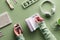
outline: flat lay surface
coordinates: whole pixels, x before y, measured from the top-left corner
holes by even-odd
[[[55,14],[49,19],[46,18],[42,16],[42,14],[39,7],[41,2],[45,0],[40,0],[37,2],[28,7],[29,8],[24,9],[21,4],[25,1],[27,0],[10,0],[12,5],[14,6],[14,9],[12,10],[11,11],[8,5],[7,6],[6,0],[0,0],[0,14],[2,14],[2,13],[7,11],[12,21],[12,24],[8,25],[5,27],[1,29],[0,30],[2,32],[3,36],[1,38],[0,36],[0,40],[16,40],[13,30],[14,26],[14,24],[19,23],[21,24],[23,30],[23,34],[25,38],[25,40],[45,40],[42,34],[38,28],[36,31],[32,32],[31,33],[25,21],[25,19],[33,15],[34,14],[39,13],[41,17],[43,17],[45,21],[47,26],[49,29],[57,39],[58,40],[60,40],[60,30],[56,31],[52,28],[56,27],[53,25],[55,21],[56,22],[60,17],[60,0],[50,0],[53,1],[55,3],[56,9]],[[52,7],[51,4],[47,3],[45,4],[44,4],[42,8],[43,8],[44,11],[50,11]]]

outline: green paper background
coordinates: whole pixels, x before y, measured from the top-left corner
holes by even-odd
[[[14,37],[13,28],[15,23],[20,23],[22,25],[23,31],[24,36],[26,40],[45,40],[39,29],[38,29],[32,33],[30,31],[28,27],[25,22],[25,19],[36,13],[43,14],[40,12],[40,8],[39,7],[41,2],[45,0],[40,0],[36,3],[32,5],[26,9],[24,9],[22,8],[21,3],[25,1],[26,0],[16,0],[17,2],[17,4],[13,2],[15,1],[11,0],[12,5],[13,3],[14,9],[15,10],[10,10],[10,9],[6,3],[5,0],[0,0],[0,14],[1,14],[6,11],[8,12],[12,20],[12,24],[8,26],[7,26],[4,28],[0,29],[0,30],[3,34],[4,36],[0,38],[0,40],[16,40],[15,35]],[[51,16],[53,17],[49,19],[45,18],[41,15],[45,20],[47,26],[53,34],[54,34],[57,39],[58,40],[60,40],[60,30],[58,31],[54,31],[53,27],[55,27],[50,25],[54,25],[53,24],[59,17],[60,19],[60,0],[50,0],[53,1],[55,3],[56,7],[56,11],[54,15],[55,16]],[[46,5],[42,7],[44,8],[44,11],[46,9],[51,10],[51,5],[47,3],[43,5]]]

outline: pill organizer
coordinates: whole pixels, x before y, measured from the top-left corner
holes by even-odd
[[[26,0],[26,1],[22,3],[22,7],[25,8],[26,8],[30,6],[40,0]]]

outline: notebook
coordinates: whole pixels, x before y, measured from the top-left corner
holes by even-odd
[[[0,28],[4,27],[9,24],[12,23],[12,22],[8,14],[8,12],[5,12],[1,14],[0,17]]]

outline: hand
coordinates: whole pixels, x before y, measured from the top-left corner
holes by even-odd
[[[15,24],[14,28],[14,32],[16,36],[20,36],[18,35],[22,34],[22,31],[19,25],[20,24]]]

